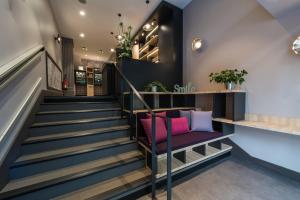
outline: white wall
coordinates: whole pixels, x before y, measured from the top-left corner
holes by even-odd
[[[222,89],[223,85],[210,84],[208,76],[210,72],[215,72],[225,68],[245,68],[249,73],[246,82],[243,87],[247,90],[247,99],[246,112],[257,114],[273,115],[285,117],[300,117],[300,109],[299,105],[300,101],[300,57],[292,53],[291,48],[291,44],[294,38],[259,4],[254,0],[220,0],[216,1],[206,0],[193,0],[184,10],[184,44],[183,42],[184,80],[185,83],[190,81],[194,84],[201,90],[207,90]],[[253,156],[294,170],[300,172],[300,161],[298,158],[300,146],[300,138],[285,136],[285,140],[278,140],[277,133],[271,132],[266,133],[256,129],[246,130],[239,128],[234,139],[240,146]],[[191,43],[194,37],[201,37],[205,42],[205,46],[200,53],[191,51]],[[271,158],[267,152],[273,150],[274,156]],[[262,143],[262,137],[267,138],[264,143]],[[279,155],[275,152],[280,150]],[[290,159],[293,158],[298,161]]]
[[[0,46],[0,67],[15,58],[23,54],[29,49],[39,45],[44,45],[46,49],[59,65],[61,67],[61,50],[60,45],[55,42],[54,39],[58,32],[57,27],[48,2],[47,0],[2,0],[0,3],[0,25],[1,29]]]
[[[54,36],[57,35],[58,31],[47,0],[2,0],[0,3],[0,25],[1,29],[0,42],[0,72],[4,70],[4,65],[27,52],[30,49],[40,45],[44,45],[46,49],[61,67],[61,47],[54,40]],[[26,118],[40,93],[42,89],[46,89],[46,78],[45,53],[36,62],[31,65],[30,70],[26,70],[7,87],[0,91],[0,163],[1,163]]]

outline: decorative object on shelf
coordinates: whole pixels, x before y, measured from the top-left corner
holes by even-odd
[[[153,30],[153,28],[152,23],[151,25],[148,21],[143,27],[143,30],[148,32],[152,30]],[[150,0],[146,0],[147,7],[147,9],[150,2]]]
[[[244,81],[245,83],[245,79],[244,77],[249,73],[244,69],[240,71],[236,69],[225,69],[227,70],[223,70],[220,72],[212,73],[209,75],[210,81],[211,82],[221,83],[225,84],[227,90],[232,90],[234,89],[236,84],[240,84],[241,85]]]
[[[174,85],[174,92],[180,93],[184,93],[195,92],[196,90],[196,89],[192,84],[190,81],[189,83],[184,86],[180,87],[178,84]]]
[[[144,91],[151,92],[168,92],[167,88],[162,83],[158,81],[154,81],[150,83],[145,86]]]
[[[201,48],[203,44],[203,41],[199,38],[195,38],[192,43],[192,50],[195,51],[199,51]]]
[[[293,50],[295,54],[300,55],[300,36],[296,37],[298,38],[293,42],[292,50]]]

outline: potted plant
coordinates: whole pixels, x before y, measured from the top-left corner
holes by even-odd
[[[120,40],[119,47],[120,53],[118,57],[118,58],[122,59],[123,58],[131,58],[132,56],[132,46],[131,33],[132,27],[130,26],[128,26],[127,31],[123,32],[122,30],[122,40]],[[120,23],[121,28],[123,31],[123,23]]]
[[[154,81],[150,83],[145,86],[144,91],[151,92],[168,92],[167,88],[160,82],[158,81]]]
[[[249,73],[244,69],[240,71],[236,69],[225,69],[227,70],[223,70],[220,72],[212,73],[209,75],[210,81],[211,82],[221,83],[225,84],[227,90],[233,90],[236,84],[240,84],[241,85],[244,81],[245,83],[245,76]]]

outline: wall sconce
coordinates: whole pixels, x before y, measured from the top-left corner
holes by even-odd
[[[58,44],[60,44],[62,39],[61,38],[61,37],[58,33],[56,37],[54,37],[55,41],[57,41]]]
[[[300,55],[300,36],[298,36],[296,40],[293,42],[292,49],[293,50],[295,54]]]
[[[197,38],[195,38],[192,43],[192,49],[193,51],[197,51],[200,50],[203,44],[202,45],[203,41],[201,39]]]

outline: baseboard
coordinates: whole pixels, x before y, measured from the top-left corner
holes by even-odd
[[[300,182],[300,173],[297,172],[271,163],[265,161],[251,156],[235,143],[231,140],[230,139],[226,140],[226,143],[232,146],[233,146],[232,155],[232,156],[245,161],[253,162],[263,167],[273,171],[282,175],[290,178],[296,181]]]
[[[28,133],[28,129],[34,121],[35,113],[38,111],[40,103],[43,101],[44,97],[48,92],[43,90],[44,91],[41,91],[33,106],[29,112],[28,116],[25,116],[26,118],[24,122],[21,126],[22,127],[18,133],[17,134],[15,139],[14,140],[2,162],[0,166],[0,178],[1,176],[0,183],[0,189],[5,186],[9,178],[9,168],[11,165],[16,159],[20,154],[20,149],[22,141],[27,137]]]

